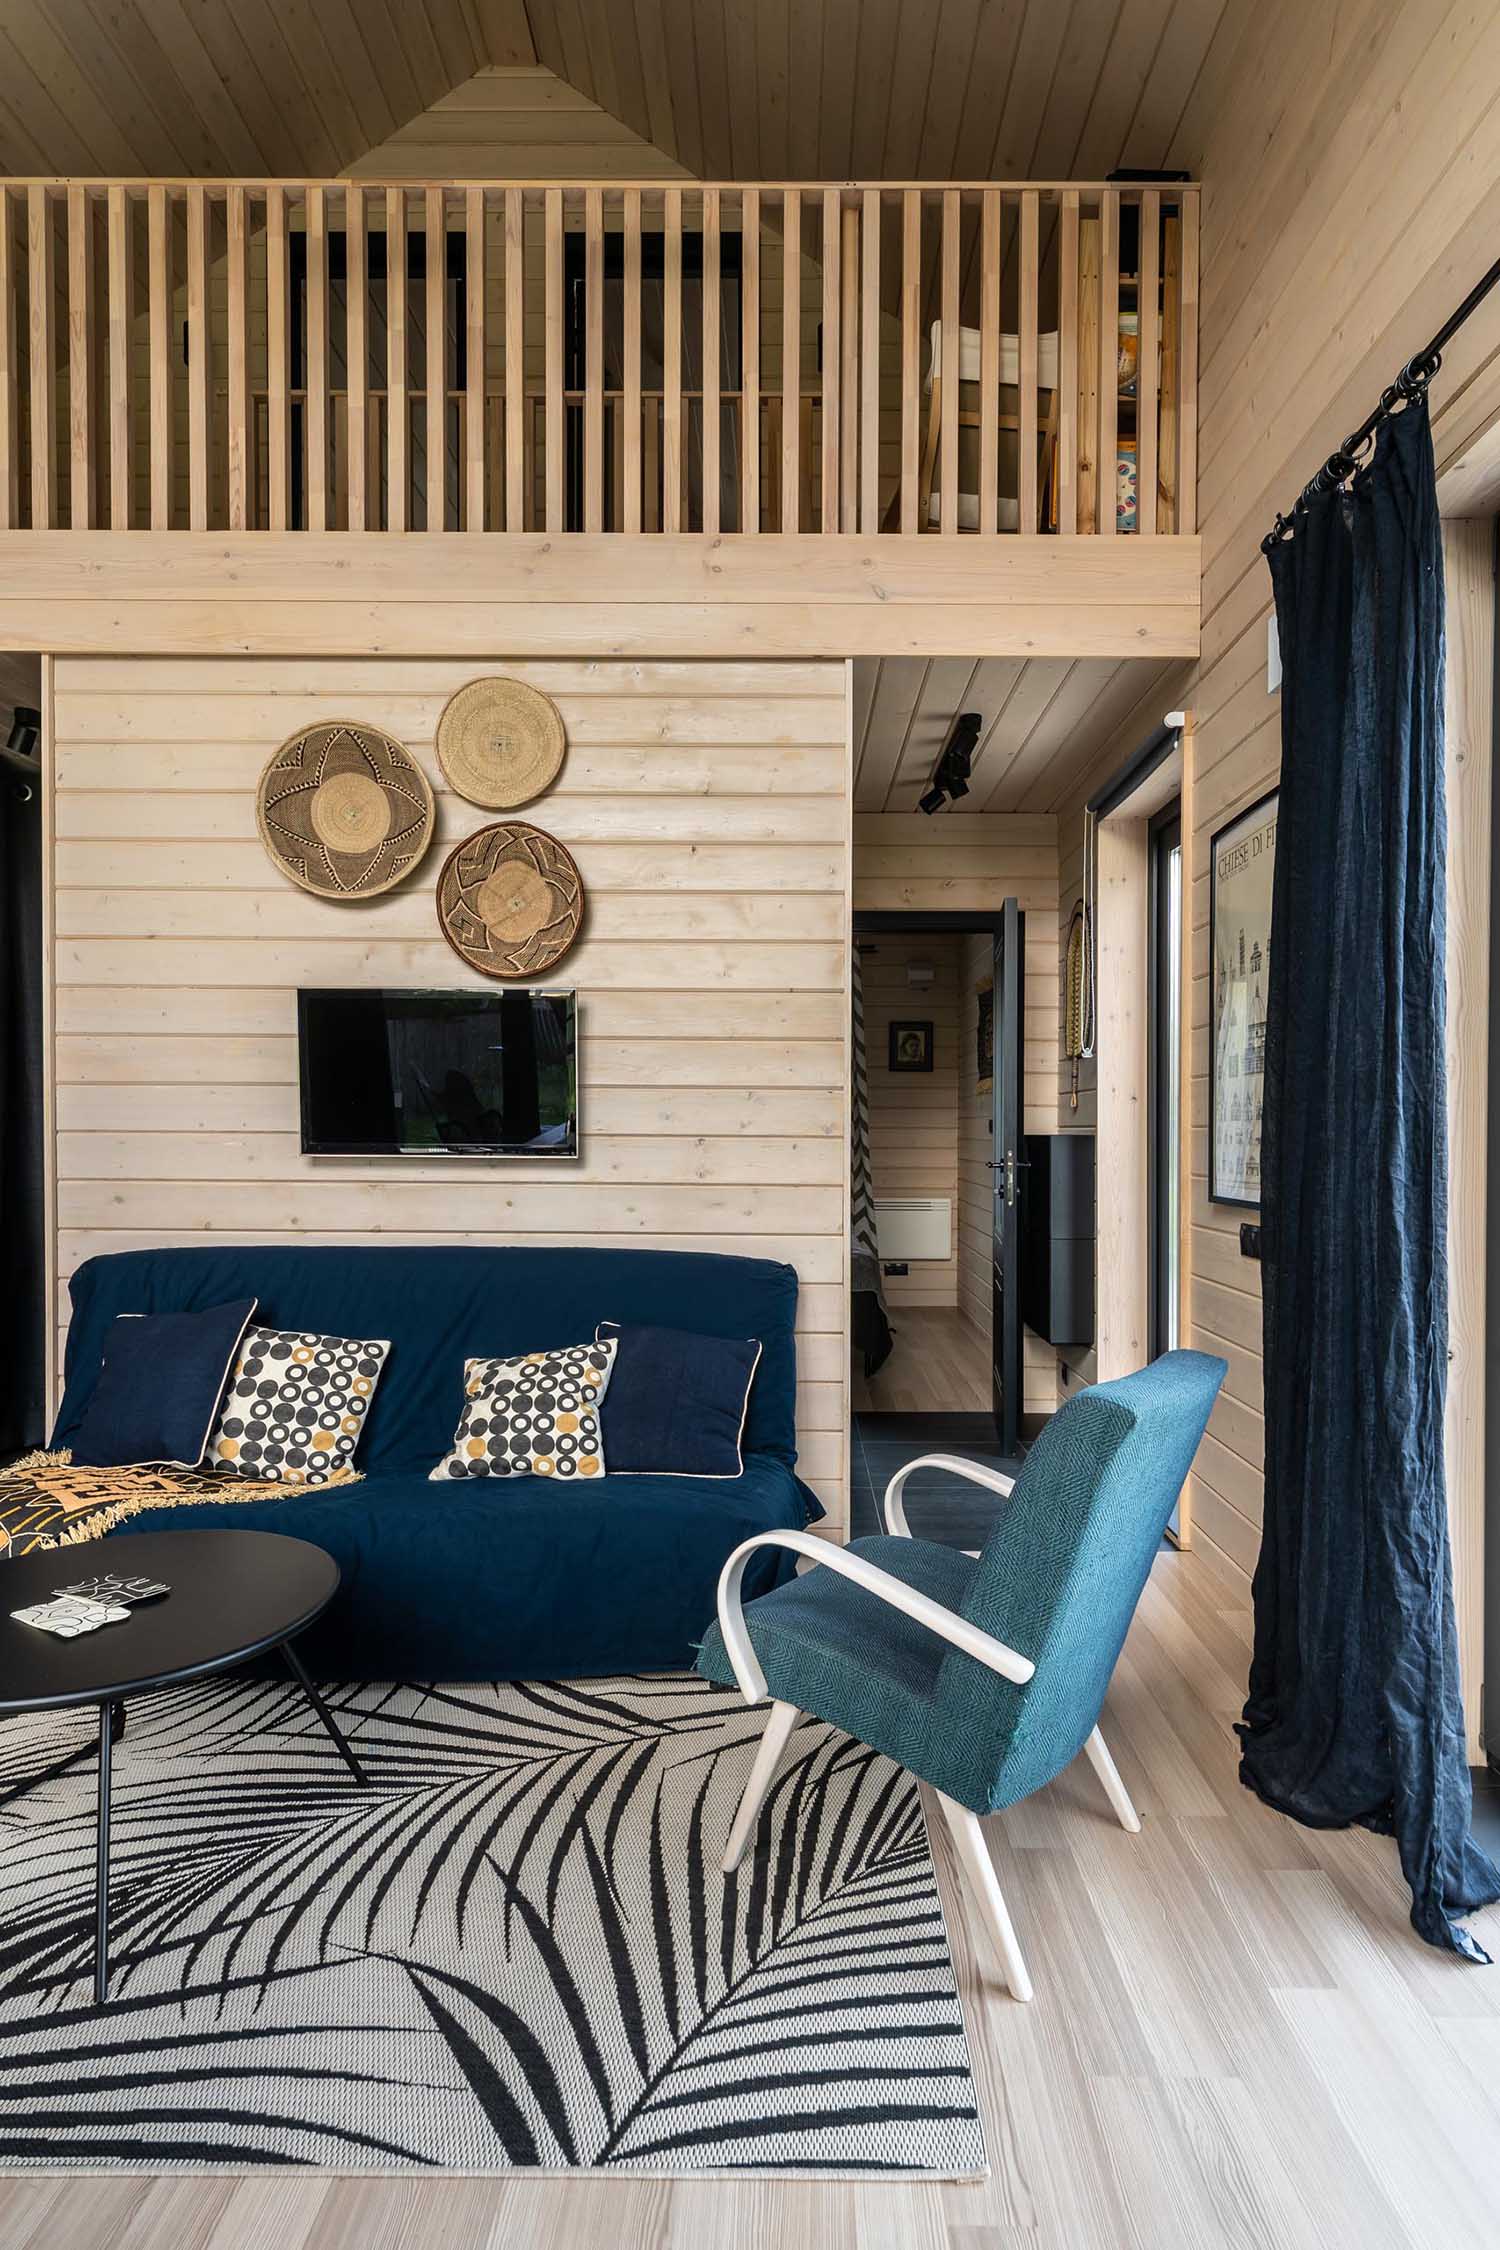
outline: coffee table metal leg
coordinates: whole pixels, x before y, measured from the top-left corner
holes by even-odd
[[[290,1641],[283,1641],[280,1646],[290,1669],[306,1695],[325,1730],[333,1741],[356,1780],[367,1785],[368,1778],[348,1742],[338,1728],[328,1707],[307,1672]]]
[[[95,1991],[95,2005],[104,2005],[108,1998],[108,1933],[111,1755],[114,1736],[114,1704],[107,1700],[101,1703],[99,1714],[98,1785],[96,1859]]]

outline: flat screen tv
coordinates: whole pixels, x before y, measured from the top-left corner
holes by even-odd
[[[506,989],[499,991],[304,989],[297,994],[302,1149],[305,1154],[571,1158],[578,1155],[576,996],[571,990]]]

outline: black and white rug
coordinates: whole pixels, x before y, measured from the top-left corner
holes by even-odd
[[[739,2170],[982,2174],[986,2162],[963,2026],[918,1791],[892,1763],[814,1721],[794,1732],[754,1849],[729,1879],[718,1865],[765,1718],[730,1692],[675,1674],[568,1684],[348,1687],[332,1697],[374,1784],[357,1789],[292,1684],[217,1681],[137,1700],[114,1761],[112,2002],[102,2011],[91,2000],[95,1772],[90,1711],[0,1721],[0,2167],[164,2169],[305,2166],[341,2171],[631,2168],[667,2174]]]

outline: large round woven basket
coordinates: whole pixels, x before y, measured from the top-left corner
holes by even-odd
[[[527,978],[546,972],[567,953],[581,932],[585,895],[579,869],[565,846],[546,833],[522,821],[492,824],[461,842],[447,857],[437,882],[438,921],[450,945],[473,968],[494,978]]]
[[[469,682],[450,699],[437,723],[436,746],[440,767],[454,790],[469,801],[489,809],[514,809],[534,799],[555,780],[563,761],[567,740],[561,715],[551,699],[529,684],[502,677],[487,677]]]
[[[350,719],[316,723],[289,738],[274,754],[260,778],[256,817],[265,849],[287,877],[315,895],[338,900],[368,898],[390,890],[417,865],[430,843],[435,823],[434,799],[428,779],[403,747],[377,728]]]

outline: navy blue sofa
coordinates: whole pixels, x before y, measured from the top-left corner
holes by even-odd
[[[773,1528],[801,1528],[823,1511],[795,1473],[795,1270],[766,1260],[641,1250],[428,1248],[227,1247],[136,1251],[91,1259],[73,1275],[65,1393],[51,1442],[67,1446],[98,1374],[103,1338],[115,1314],[194,1310],[253,1294],[261,1324],[393,1342],[356,1458],[364,1480],[349,1487],[148,1514],[115,1530],[256,1527],[308,1539],[332,1554],[343,1572],[339,1596],[305,1641],[307,1660],[327,1678],[453,1680],[572,1677],[685,1667],[712,1616],[721,1563],[744,1538]],[[750,1397],[740,1478],[721,1481],[653,1475],[607,1476],[589,1487],[529,1478],[432,1484],[428,1474],[449,1448],[462,1406],[464,1360],[587,1342],[603,1318],[762,1341],[764,1349]],[[745,1595],[767,1591],[789,1574],[790,1558],[768,1550]]]

